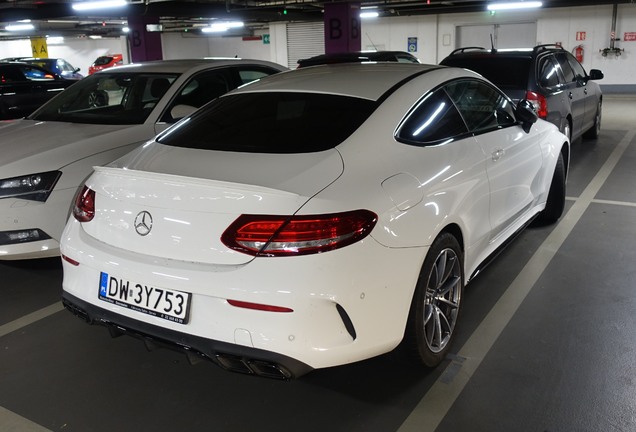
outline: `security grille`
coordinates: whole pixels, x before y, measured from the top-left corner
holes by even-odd
[[[291,23],[287,24],[287,39],[288,61],[288,67],[291,69],[296,69],[298,60],[322,54],[325,52],[324,45],[324,22],[305,22],[303,23]]]

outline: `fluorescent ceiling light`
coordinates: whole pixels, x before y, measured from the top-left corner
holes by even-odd
[[[127,2],[124,0],[103,0],[99,1],[88,1],[80,3],[74,3],[72,6],[73,9],[77,11],[84,11],[97,9],[101,9],[116,8],[126,6]]]
[[[34,25],[29,23],[25,23],[27,24],[17,24],[7,25],[4,30],[11,31],[23,31],[34,30]]]
[[[488,5],[487,9],[492,11],[505,10],[528,9],[533,8],[537,8],[542,7],[542,2],[538,1],[519,1],[521,2],[501,3],[493,3]]]
[[[359,16],[364,19],[365,18],[377,18],[379,15],[380,14],[376,11],[364,11],[366,12],[361,12]]]
[[[239,28],[244,26],[244,22],[237,21],[235,22],[223,22],[213,23],[206,27],[202,28],[202,33],[213,33],[222,32],[226,31],[231,28]]]

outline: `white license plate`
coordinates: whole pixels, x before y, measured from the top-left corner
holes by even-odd
[[[99,299],[116,305],[181,324],[186,324],[188,319],[191,294],[179,291],[156,287],[115,277],[101,271],[99,285]]]

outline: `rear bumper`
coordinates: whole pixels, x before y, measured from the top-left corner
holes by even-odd
[[[112,337],[127,335],[143,340],[149,349],[159,346],[179,351],[185,353],[191,362],[202,359],[210,360],[224,369],[235,372],[250,374],[271,378],[282,379],[297,378],[313,370],[311,366],[292,358],[279,354],[255,348],[213,340],[157,326],[129,318],[98,307],[82,300],[64,291],[62,295],[63,305],[71,312],[89,324],[101,325],[107,327]]]

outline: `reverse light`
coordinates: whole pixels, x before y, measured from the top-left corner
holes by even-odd
[[[23,176],[4,179],[0,180],[0,198],[18,198],[28,200],[43,202],[47,200],[55,185],[62,173],[58,171],[47,172],[27,175]]]
[[[539,118],[546,119],[548,114],[547,99],[542,95],[531,91],[526,92],[526,99],[531,102]]]
[[[222,235],[221,241],[230,248],[254,256],[267,256],[271,257],[301,255],[319,253],[340,248],[361,240],[369,234],[377,221],[377,214],[367,210],[358,210],[332,214],[293,216],[267,215],[242,215],[233,222]]]
[[[73,209],[73,217],[80,222],[90,222],[93,218],[95,214],[95,191],[89,188],[85,185],[80,193],[76,196],[75,203]]]

